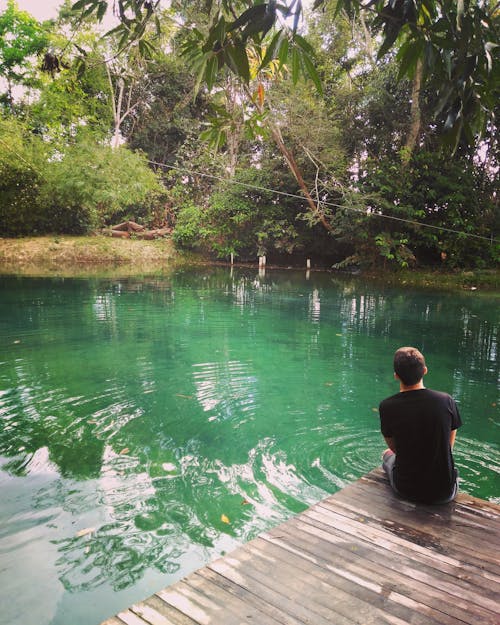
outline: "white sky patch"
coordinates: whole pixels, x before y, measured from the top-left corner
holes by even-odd
[[[49,19],[56,18],[58,13],[59,7],[64,3],[60,0],[17,0],[17,2],[19,9],[27,11],[38,20],[41,21]],[[7,5],[7,0],[0,0],[0,12],[4,11]],[[312,0],[303,0],[303,5],[305,9],[310,8],[312,4]]]
[[[57,17],[58,10],[62,3],[60,0],[17,0],[17,4],[20,10],[25,10],[38,20],[41,21]],[[0,11],[4,11],[7,5],[7,0],[0,0]]]

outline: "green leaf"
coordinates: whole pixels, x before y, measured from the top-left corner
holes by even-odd
[[[202,56],[204,57],[200,58],[197,64],[199,69],[195,82],[193,90],[194,96],[198,93],[202,82],[204,77],[207,64],[207,60],[206,56]]]
[[[279,47],[278,54],[278,58],[281,66],[285,65],[288,59],[289,42],[287,38],[284,38],[281,42]]]
[[[319,94],[323,96],[323,91],[320,77],[318,73],[314,64],[311,59],[307,54],[302,54],[302,60],[307,74],[314,84]]]
[[[240,77],[247,83],[250,81],[250,68],[245,46],[241,43],[240,45],[228,46],[226,49],[226,53],[229,67],[234,73]]]
[[[100,2],[97,11],[97,15],[96,15],[98,22],[102,21],[103,18],[106,13],[107,9],[107,2],[103,1],[104,2]]]
[[[207,84],[209,91],[211,90],[216,80],[218,67],[218,62],[216,56],[211,56],[213,57],[209,58],[206,64],[205,76],[205,80]]]
[[[300,57],[297,49],[293,47],[291,54],[291,65],[292,69],[291,73],[292,77],[292,81],[294,85],[297,83],[299,77],[300,67]]]
[[[274,36],[266,50],[265,55],[261,63],[260,68],[261,69],[267,66],[274,58],[276,50],[280,44],[280,40],[283,35],[283,31],[278,31]]]
[[[83,57],[88,56],[88,55],[87,51],[78,45],[79,44],[73,43],[73,44],[75,47]]]
[[[310,55],[314,57],[315,51],[312,45],[307,42],[306,39],[297,33],[295,33],[293,39],[294,43],[305,52]]]
[[[94,7],[97,3],[96,1],[92,2],[92,0],[78,0],[77,2],[72,5],[71,10],[74,11],[78,11],[85,7],[86,5],[90,3],[94,5]]]
[[[377,57],[380,60],[390,49],[398,37],[401,29],[401,24],[397,23],[387,23],[385,30],[385,38],[378,52]]]

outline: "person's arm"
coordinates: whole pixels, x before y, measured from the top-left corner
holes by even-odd
[[[389,448],[395,453],[396,453],[396,447],[394,438],[390,437],[384,436],[384,438]]]
[[[456,437],[457,430],[455,429],[450,431],[450,448],[453,450],[454,445]]]

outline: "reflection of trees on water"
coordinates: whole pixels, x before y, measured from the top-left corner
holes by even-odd
[[[78,281],[46,282],[18,281],[8,300],[0,304],[9,321],[8,336],[13,338],[0,362],[0,419],[0,453],[10,459],[3,469],[21,476],[29,473],[38,450],[47,449],[46,461],[56,466],[62,479],[38,494],[38,506],[51,499],[76,516],[98,505],[106,511],[106,519],[90,535],[66,537],[58,541],[60,577],[68,590],[91,589],[106,581],[119,590],[137,581],[148,567],[173,575],[192,544],[211,550],[223,532],[244,540],[261,521],[253,515],[270,503],[296,511],[299,486],[291,497],[286,491],[287,471],[278,487],[269,485],[265,467],[272,461],[261,441],[275,441],[290,414],[296,414],[297,436],[310,435],[316,422],[318,433],[311,444],[317,457],[323,458],[324,432],[335,410],[342,417],[343,402],[358,402],[357,376],[364,371],[367,380],[390,378],[392,350],[402,344],[419,343],[435,366],[450,373],[455,393],[466,400],[473,381],[498,383],[498,323],[493,310],[476,297],[387,290],[379,292],[363,284],[335,279],[329,274],[313,276],[306,282],[301,274],[268,272],[264,277],[253,272],[213,270],[203,274],[186,272],[165,280],[108,282]],[[292,440],[282,464],[301,466],[302,440]],[[82,480],[91,480],[97,496],[76,498]],[[298,379],[283,379],[283,363],[288,360],[298,365]],[[278,395],[279,417],[266,412],[270,394]],[[255,347],[267,343],[266,355]],[[230,525],[220,521],[223,514],[230,518]]]

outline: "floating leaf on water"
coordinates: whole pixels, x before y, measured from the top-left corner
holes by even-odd
[[[80,537],[91,534],[95,532],[95,528],[93,527],[89,527],[79,530],[80,531],[76,532],[75,537]]]
[[[340,333],[337,333],[336,335],[337,337],[341,337],[344,336]]]
[[[333,387],[333,382],[325,382],[325,386],[331,387],[332,385]]]
[[[122,449],[119,453],[119,455],[127,454],[129,452],[129,448],[126,448]]]
[[[241,503],[241,505],[251,505],[251,504],[247,499],[243,499]]]
[[[187,399],[191,399],[194,397],[191,395],[186,395],[177,393],[176,396],[182,398]]]
[[[374,412],[378,412],[376,413],[380,412],[378,410],[378,408],[373,407],[372,410]]]
[[[19,340],[15,340],[14,339],[13,344],[19,344],[22,342]]]
[[[230,524],[230,519],[224,514],[222,514],[221,517],[221,521],[226,524]]]

